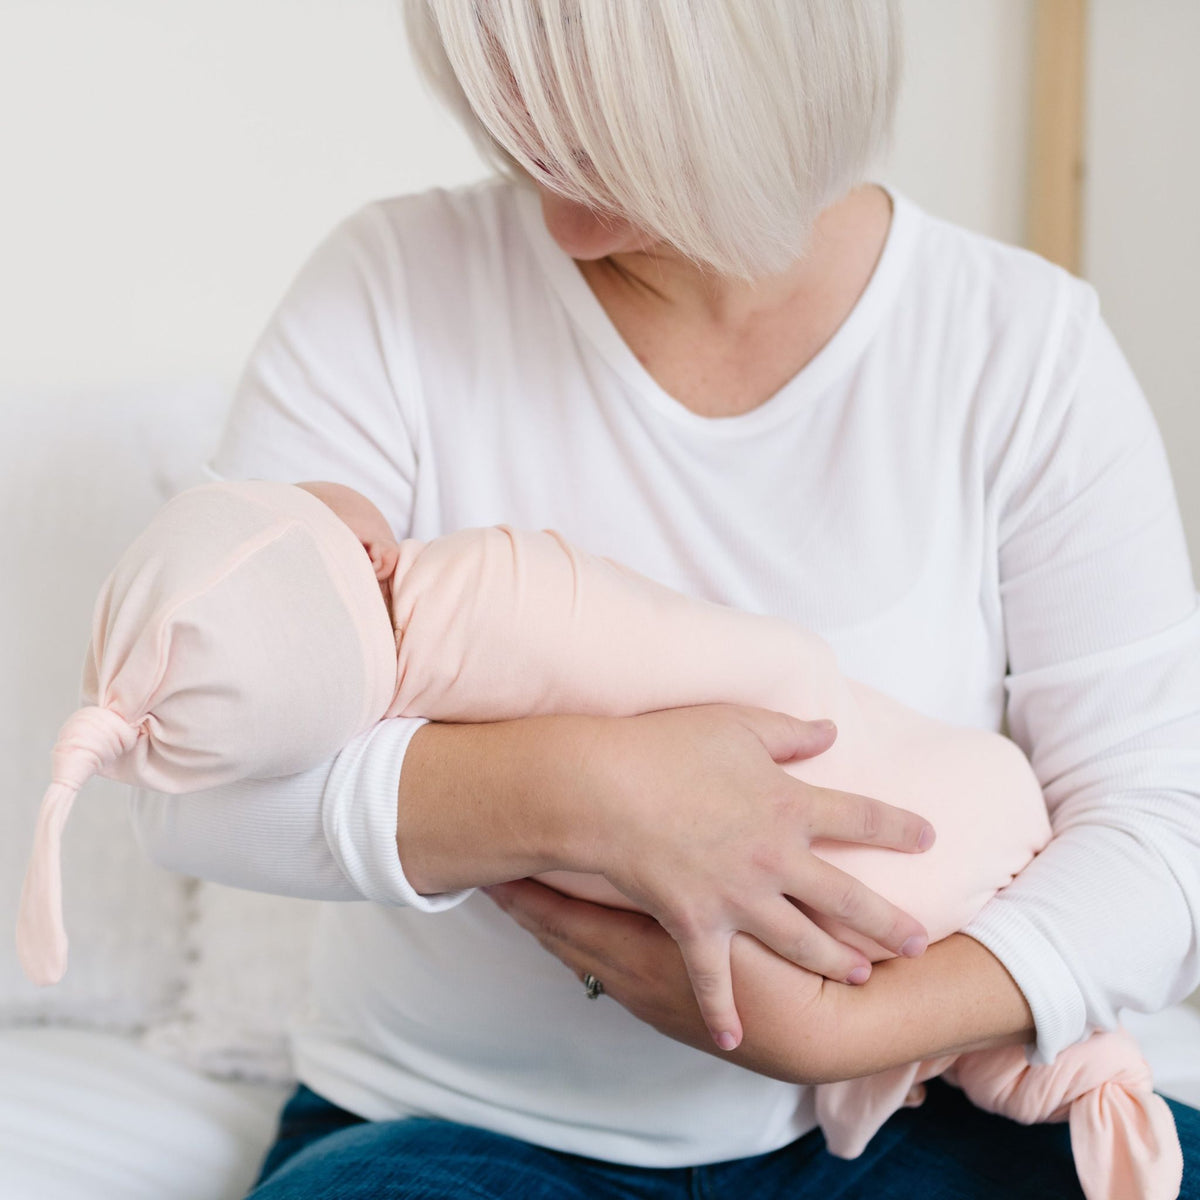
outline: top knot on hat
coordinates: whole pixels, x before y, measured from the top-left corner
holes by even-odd
[[[52,782],[78,790],[92,775],[100,773],[133,747],[139,735],[139,729],[110,708],[88,705],[75,711],[60,728],[52,754]]]

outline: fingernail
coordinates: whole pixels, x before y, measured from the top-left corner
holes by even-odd
[[[870,967],[864,965],[860,965],[851,971],[846,978],[846,982],[852,984],[861,984],[866,982],[870,975]]]
[[[716,1040],[718,1045],[722,1050],[729,1051],[735,1048],[736,1040],[732,1033],[727,1031],[719,1034]]]
[[[814,722],[814,726],[822,732],[832,731],[836,729],[835,723],[829,719],[820,719]]]
[[[931,824],[926,824],[921,833],[918,840],[918,849],[924,851],[930,848],[933,844],[935,840],[935,832]]]
[[[926,947],[927,943],[925,938],[918,935],[912,935],[901,945],[901,954],[910,957],[915,957],[922,953]]]

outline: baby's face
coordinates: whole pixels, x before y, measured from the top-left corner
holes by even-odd
[[[318,481],[295,484],[325,503],[351,530],[362,545],[370,560],[380,587],[390,620],[392,607],[391,580],[398,560],[399,548],[385,519],[376,506],[362,494],[347,486],[330,482]]]

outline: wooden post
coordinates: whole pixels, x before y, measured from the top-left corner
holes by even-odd
[[[1086,0],[1035,0],[1033,78],[1026,227],[1026,246],[1078,275],[1080,268],[1082,200],[1084,170],[1084,104],[1086,40]]]

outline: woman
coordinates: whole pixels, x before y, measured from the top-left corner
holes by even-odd
[[[1200,611],[1160,435],[1088,286],[1032,255],[939,221],[868,177],[888,135],[899,73],[897,13],[886,0],[659,0],[654,5],[585,0],[412,0],[409,26],[426,72],[513,179],[380,201],[347,218],[310,258],[251,355],[209,475],[342,481],[372,498],[402,538],[500,522],[548,528],[690,594],[798,620],[832,642],[844,671],[938,717],[983,727],[1008,726],[1039,772],[1057,838],[964,932],[928,947],[917,922],[808,853],[812,838],[831,837],[920,852],[924,822],[874,800],[805,787],[777,764],[827,749],[834,731],[762,710],[713,705],[611,720],[569,715],[457,727],[416,718],[382,722],[317,771],[182,797],[134,795],[139,835],[158,862],[199,876],[282,894],[377,901],[324,908],[312,965],[313,1006],[293,1039],[299,1079],[253,1197],[512,1196],[1079,1195],[1064,1125],[1026,1127],[974,1110],[945,1083],[891,1119],[859,1160],[833,1159],[814,1126],[809,1085],[966,1048],[1025,1043],[1040,1062],[1131,1008],[1155,1011],[1196,987],[1200,759]],[[551,868],[600,871],[657,918],[587,905],[521,878]],[[835,913],[899,954],[873,967],[812,925],[805,912]],[[798,1012],[788,999],[803,968],[830,978],[817,1007]],[[1194,1197],[1198,1114],[1173,1102]]]

